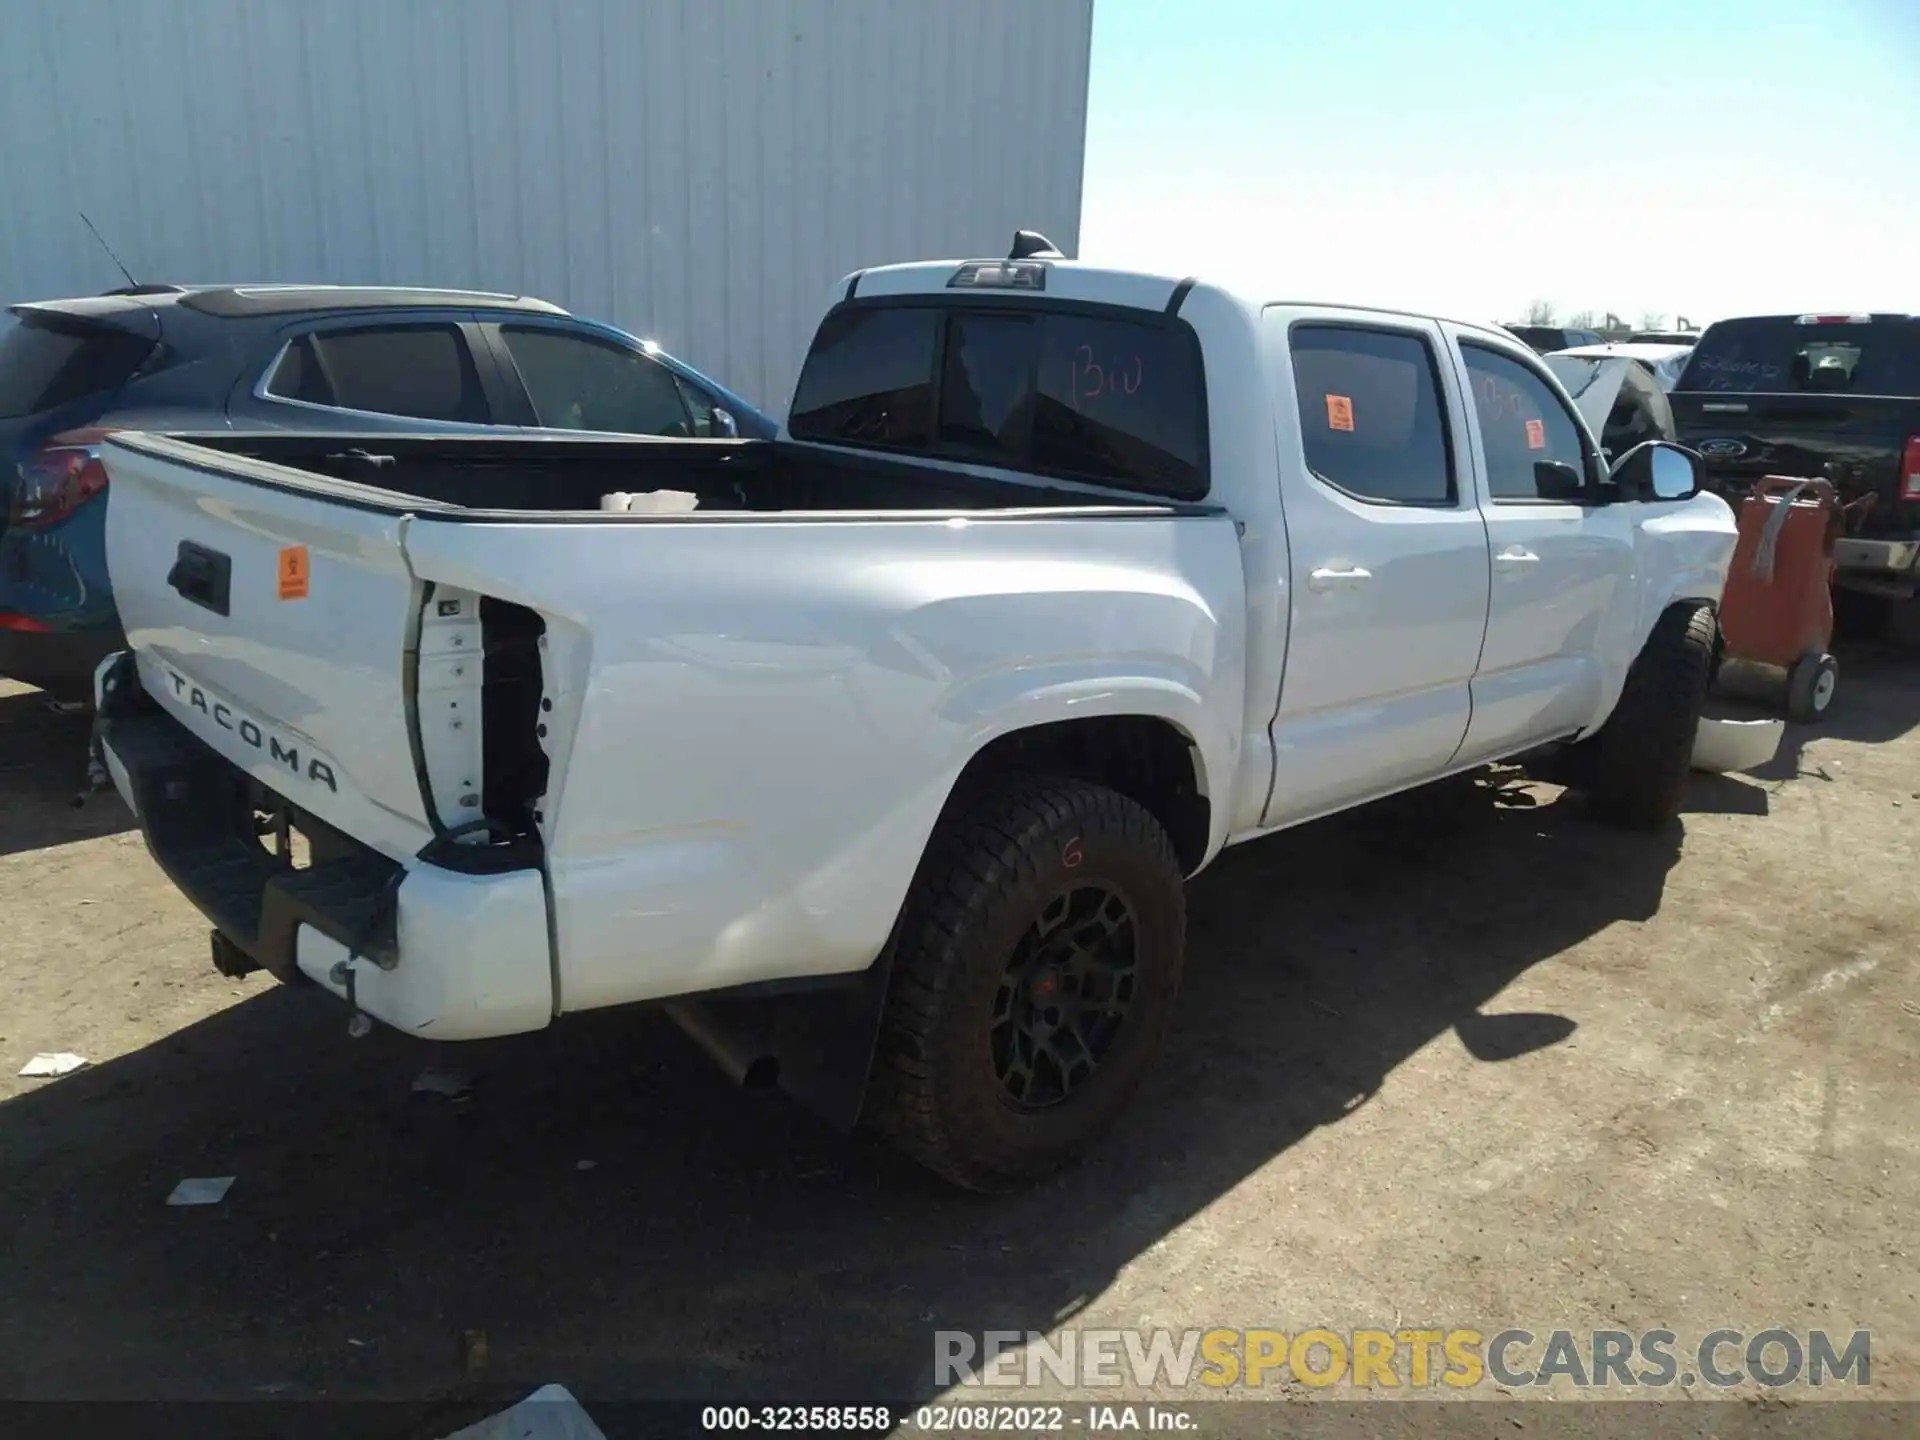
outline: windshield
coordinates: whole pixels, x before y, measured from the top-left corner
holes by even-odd
[[[1678,388],[1693,391],[1767,393],[1795,392],[1920,395],[1920,322],[1907,317],[1886,317],[1850,323],[1802,322],[1795,317],[1757,317],[1722,322],[1709,328],[1695,349]]]

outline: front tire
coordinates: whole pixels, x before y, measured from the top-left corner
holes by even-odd
[[[1629,828],[1657,831],[1678,815],[1713,660],[1717,624],[1711,608],[1703,602],[1685,602],[1668,607],[1657,619],[1648,640],[1632,665],[1616,708],[1595,739],[1589,806],[1595,817]]]
[[[871,1123],[911,1157],[964,1188],[1005,1190],[1071,1162],[1115,1120],[1158,1049],[1179,984],[1184,959],[1185,901],[1183,872],[1164,828],[1139,804],[1102,786],[1065,778],[1008,777],[942,821],[915,882],[895,954],[868,1105]]]

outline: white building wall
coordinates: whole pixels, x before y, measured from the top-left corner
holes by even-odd
[[[649,337],[769,407],[781,408],[833,280],[856,268],[914,258],[1002,254],[1016,226],[1038,228],[1072,254],[1078,234],[1093,0],[22,0],[0,0],[0,304],[99,291],[124,282],[78,218],[84,210],[139,280],[412,283],[534,294]]]

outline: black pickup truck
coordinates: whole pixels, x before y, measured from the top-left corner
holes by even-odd
[[[1710,486],[1733,498],[1764,474],[1831,478],[1848,507],[1847,533],[1835,549],[1841,587],[1898,600],[1913,596],[1920,577],[1920,315],[1854,313],[1743,317],[1717,322],[1705,330],[1670,398],[1680,441],[1702,453]]]

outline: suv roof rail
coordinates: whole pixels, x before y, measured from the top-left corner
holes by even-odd
[[[167,283],[137,283],[131,285],[113,288],[99,293],[104,297],[132,297],[165,294],[185,294],[185,286]]]

